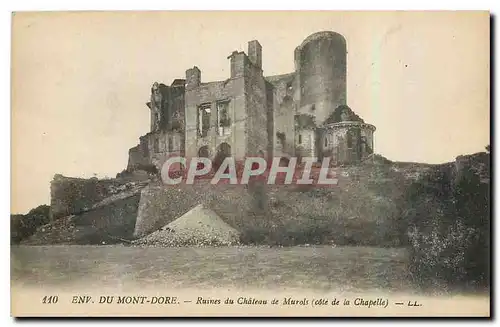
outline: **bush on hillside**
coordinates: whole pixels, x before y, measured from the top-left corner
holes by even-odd
[[[11,215],[11,221],[10,225],[11,231],[11,244],[18,244],[24,239],[34,234],[37,228],[50,222],[49,213],[50,207],[47,205],[41,205],[29,211],[26,215],[19,214]]]
[[[461,167],[456,173],[452,165],[448,165],[440,168],[427,175],[409,189],[407,196],[408,203],[413,208],[407,213],[408,225],[408,237],[411,246],[410,269],[411,275],[416,283],[425,288],[464,288],[468,289],[489,286],[489,262],[490,230],[489,183],[482,182],[478,173],[470,166]]]

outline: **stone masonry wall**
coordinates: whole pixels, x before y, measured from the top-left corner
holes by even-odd
[[[246,129],[247,156],[255,156],[261,153],[266,154],[267,150],[269,137],[267,127],[267,108],[266,87],[261,68],[255,67],[247,58],[245,68],[245,82],[246,110],[248,118]]]
[[[137,167],[145,165],[147,165],[150,163],[149,156],[145,156],[142,150],[140,145],[136,145],[138,146],[129,149],[129,155],[127,167],[127,170],[134,170],[136,166]]]
[[[213,159],[219,145],[224,142],[231,146],[231,155],[239,158],[243,158],[246,152],[245,135],[247,115],[245,109],[245,104],[244,81],[243,74],[233,72],[235,76],[225,81],[205,83],[191,87],[186,87],[185,102],[186,131],[185,144],[186,157],[193,157],[198,155],[198,151],[202,146],[207,146],[209,150],[209,156]],[[229,114],[231,121],[231,130],[229,135],[219,136],[218,131],[216,111],[217,101],[229,101]],[[211,106],[210,129],[207,136],[202,138],[198,135],[197,118],[199,105],[208,104]],[[233,67],[240,67],[239,62],[244,60],[241,54],[232,59]]]
[[[273,134],[269,136],[273,139],[274,152],[274,156],[293,156],[295,153],[295,125],[294,121],[295,111],[294,88],[296,75],[292,73],[282,75],[265,77],[273,86],[273,96],[274,100],[272,109],[273,115],[274,127]]]

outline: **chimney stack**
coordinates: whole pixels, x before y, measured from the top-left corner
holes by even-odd
[[[201,72],[198,67],[194,66],[193,68],[186,70],[186,88],[190,89],[195,88],[199,86],[201,82]]]
[[[249,59],[253,64],[255,66],[260,69],[262,69],[262,47],[260,43],[256,40],[253,40],[248,42],[248,55]]]

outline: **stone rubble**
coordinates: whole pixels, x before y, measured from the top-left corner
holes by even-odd
[[[239,243],[239,237],[240,233],[235,229],[226,223],[213,211],[202,204],[199,204],[181,217],[168,224],[159,230],[133,242],[134,245],[161,246],[222,246],[235,245]]]

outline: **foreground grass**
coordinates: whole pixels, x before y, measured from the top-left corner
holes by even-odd
[[[92,287],[119,287],[124,290],[128,287],[159,285],[177,288],[195,287],[199,289],[208,289],[216,287],[239,288],[260,288],[264,289],[305,288],[315,290],[359,291],[382,290],[386,292],[411,291],[413,288],[407,276],[407,253],[405,249],[364,247],[330,247],[326,246],[275,248],[261,247],[191,248],[169,248],[106,246],[12,246],[11,251],[11,278],[13,283],[29,286],[43,285],[43,287],[54,286],[68,288],[76,284]]]

